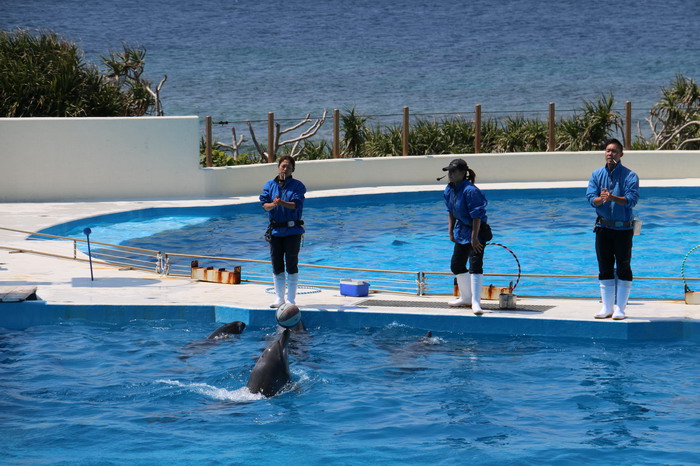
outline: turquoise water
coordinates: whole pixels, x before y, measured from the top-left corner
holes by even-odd
[[[306,234],[300,258],[302,263],[334,266],[448,273],[452,247],[446,235],[446,215],[440,191],[308,199],[305,208]],[[593,233],[594,211],[585,201],[585,189],[550,189],[546,190],[487,190],[489,219],[494,232],[494,242],[502,243],[515,252],[525,274],[597,275]],[[142,211],[81,220],[49,229],[48,233],[85,238],[81,231],[88,226],[93,230],[92,240],[169,252],[258,259],[269,259],[267,245],[262,239],[267,217],[257,204],[212,208]],[[700,225],[700,188],[644,188],[636,213],[644,222],[642,234],[634,238],[633,271],[637,277],[680,277],[681,263],[686,253],[700,242],[697,232]],[[566,296],[598,296],[599,291],[596,279],[546,279],[525,277],[515,291],[521,295]],[[633,298],[683,298],[682,282],[638,280],[633,290]],[[508,251],[497,246],[488,246],[485,259],[485,273],[517,274],[517,263]],[[452,277],[429,277],[429,293],[452,293]],[[686,264],[686,276],[700,278],[700,255],[694,254]],[[269,265],[244,264],[244,273],[257,272],[269,279]],[[382,278],[368,273],[349,272],[344,275],[369,279],[377,288]],[[305,269],[305,273],[319,279],[330,273]],[[493,278],[494,285],[506,286],[512,278]]]
[[[667,85],[678,72],[697,79],[700,71],[700,48],[694,35],[688,31],[688,18],[700,17],[700,3],[690,0],[607,1],[445,0],[440,2],[371,0],[307,2],[300,0],[219,0],[154,2],[95,0],[88,3],[77,0],[1,0],[0,28],[10,30],[18,27],[52,29],[79,43],[93,63],[123,41],[144,46],[148,51],[145,76],[157,83],[165,73],[169,79],[161,91],[166,115],[212,115],[215,121],[265,120],[268,112],[275,112],[277,118],[301,118],[308,112],[318,115],[324,109],[356,107],[361,114],[400,114],[403,106],[410,106],[413,113],[473,111],[474,104],[482,103],[484,111],[546,111],[549,102],[556,102],[558,111],[580,107],[582,99],[595,100],[600,94],[614,93],[620,110],[624,101],[631,100],[636,117],[644,116],[661,95],[661,86]],[[230,127],[215,127],[217,141],[230,141]],[[239,123],[239,135],[246,126]]]
[[[244,388],[255,359],[273,336],[274,328],[248,328],[242,335],[210,344],[200,341],[218,325],[177,321],[134,321],[126,325],[67,323],[0,332],[0,463],[102,464],[507,464],[688,464],[700,462],[700,404],[699,342],[649,342],[539,339],[524,337],[473,337],[455,333],[439,333],[426,343],[420,340],[424,332],[397,324],[379,328],[310,330],[309,334],[295,335],[290,348],[291,385],[275,398],[259,399]]]

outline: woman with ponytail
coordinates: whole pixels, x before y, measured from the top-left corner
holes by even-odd
[[[490,228],[487,223],[486,207],[488,203],[484,195],[475,185],[476,175],[463,159],[454,159],[442,170],[448,172],[449,184],[445,187],[444,198],[448,213],[448,231],[450,240],[454,243],[454,248],[451,263],[451,271],[455,275],[460,294],[459,298],[448,303],[452,307],[462,306],[471,307],[475,315],[483,314],[480,301],[483,278],[483,258],[485,243],[491,239]]]

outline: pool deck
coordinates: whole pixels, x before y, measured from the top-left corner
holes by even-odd
[[[681,301],[655,301],[631,299],[627,309],[627,320],[621,321],[592,319],[600,306],[598,300],[518,298],[517,310],[499,310],[497,301],[484,301],[485,315],[477,317],[467,308],[450,309],[445,303],[450,297],[402,295],[387,293],[372,293],[367,297],[342,297],[337,290],[323,290],[319,292],[297,295],[297,303],[304,312],[305,320],[313,325],[335,319],[335,324],[360,325],[378,324],[388,319],[425,329],[459,331],[496,334],[519,334],[630,339],[700,338],[700,305],[688,305]],[[226,285],[194,281],[186,278],[160,276],[153,273],[94,265],[94,282],[87,263],[18,251],[24,249],[50,250],[57,245],[55,241],[26,241],[26,235],[0,231],[0,287],[36,286],[40,304],[66,308],[108,306],[163,307],[204,306],[250,310],[270,320],[272,295],[266,292],[270,285],[252,284]],[[169,207],[207,206],[256,201],[256,197],[222,199],[52,203],[0,203],[0,227],[37,232],[49,226],[89,216],[152,207]],[[351,189],[313,193],[310,197],[435,189],[440,191],[442,186],[420,187],[404,187]],[[38,303],[0,304],[0,326],[13,320],[7,313],[26,312]],[[699,186],[700,180],[659,181],[660,186]],[[233,319],[238,313],[217,314],[217,320]],[[555,187],[582,187],[581,183],[557,183]],[[490,188],[523,188],[522,184],[512,186],[501,184]],[[528,187],[552,187],[532,183]],[[646,181],[645,186],[655,185]]]

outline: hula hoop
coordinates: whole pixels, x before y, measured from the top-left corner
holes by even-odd
[[[688,285],[685,275],[685,265],[686,261],[692,252],[698,249],[700,249],[700,245],[699,245],[690,249],[683,259],[681,266],[681,277],[683,280],[686,292],[690,292],[692,291]]]
[[[517,264],[518,270],[517,279],[514,286],[512,288],[513,292],[514,291],[518,284],[520,280],[521,276],[521,265],[517,257],[513,251],[511,249],[504,245],[499,243],[491,242],[487,242],[486,245],[496,245],[501,247],[508,251],[514,258]]]
[[[307,286],[298,286],[297,289],[297,294],[303,295],[304,294],[308,294],[319,293],[322,291],[318,288]],[[265,292],[269,294],[275,294],[275,290],[274,287],[270,287],[265,289]]]

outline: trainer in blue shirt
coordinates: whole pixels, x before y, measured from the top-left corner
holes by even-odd
[[[616,320],[625,319],[625,310],[631,289],[633,277],[631,267],[633,232],[633,209],[639,200],[639,178],[635,173],[620,163],[623,154],[623,147],[619,140],[613,138],[605,142],[605,166],[594,171],[590,178],[586,195],[590,205],[596,209],[597,218],[594,230],[596,234],[596,252],[599,269],[599,275],[602,303],[602,310],[593,317],[600,319],[611,317]],[[615,274],[615,265],[617,269],[617,278]]]
[[[285,302],[285,261],[287,274],[287,294],[286,301],[295,305],[298,277],[298,257],[301,245],[301,240],[304,230],[302,217],[306,188],[302,182],[292,177],[295,167],[295,159],[288,155],[280,158],[278,162],[278,175],[266,183],[259,198],[262,204],[263,209],[269,213],[269,225],[266,237],[270,244],[270,253],[273,269],[273,277],[276,300],[269,307],[278,307]]]
[[[483,258],[485,242],[491,239],[490,228],[487,223],[486,207],[488,203],[481,191],[474,185],[476,177],[475,172],[469,168],[466,162],[461,159],[454,159],[442,170],[448,172],[449,183],[444,190],[444,199],[448,214],[448,231],[450,240],[455,243],[451,263],[451,271],[455,276],[460,294],[459,299],[447,303],[451,306],[462,306],[471,307],[475,315],[484,314],[480,304],[481,291],[483,279]],[[466,266],[469,261],[469,270]]]

